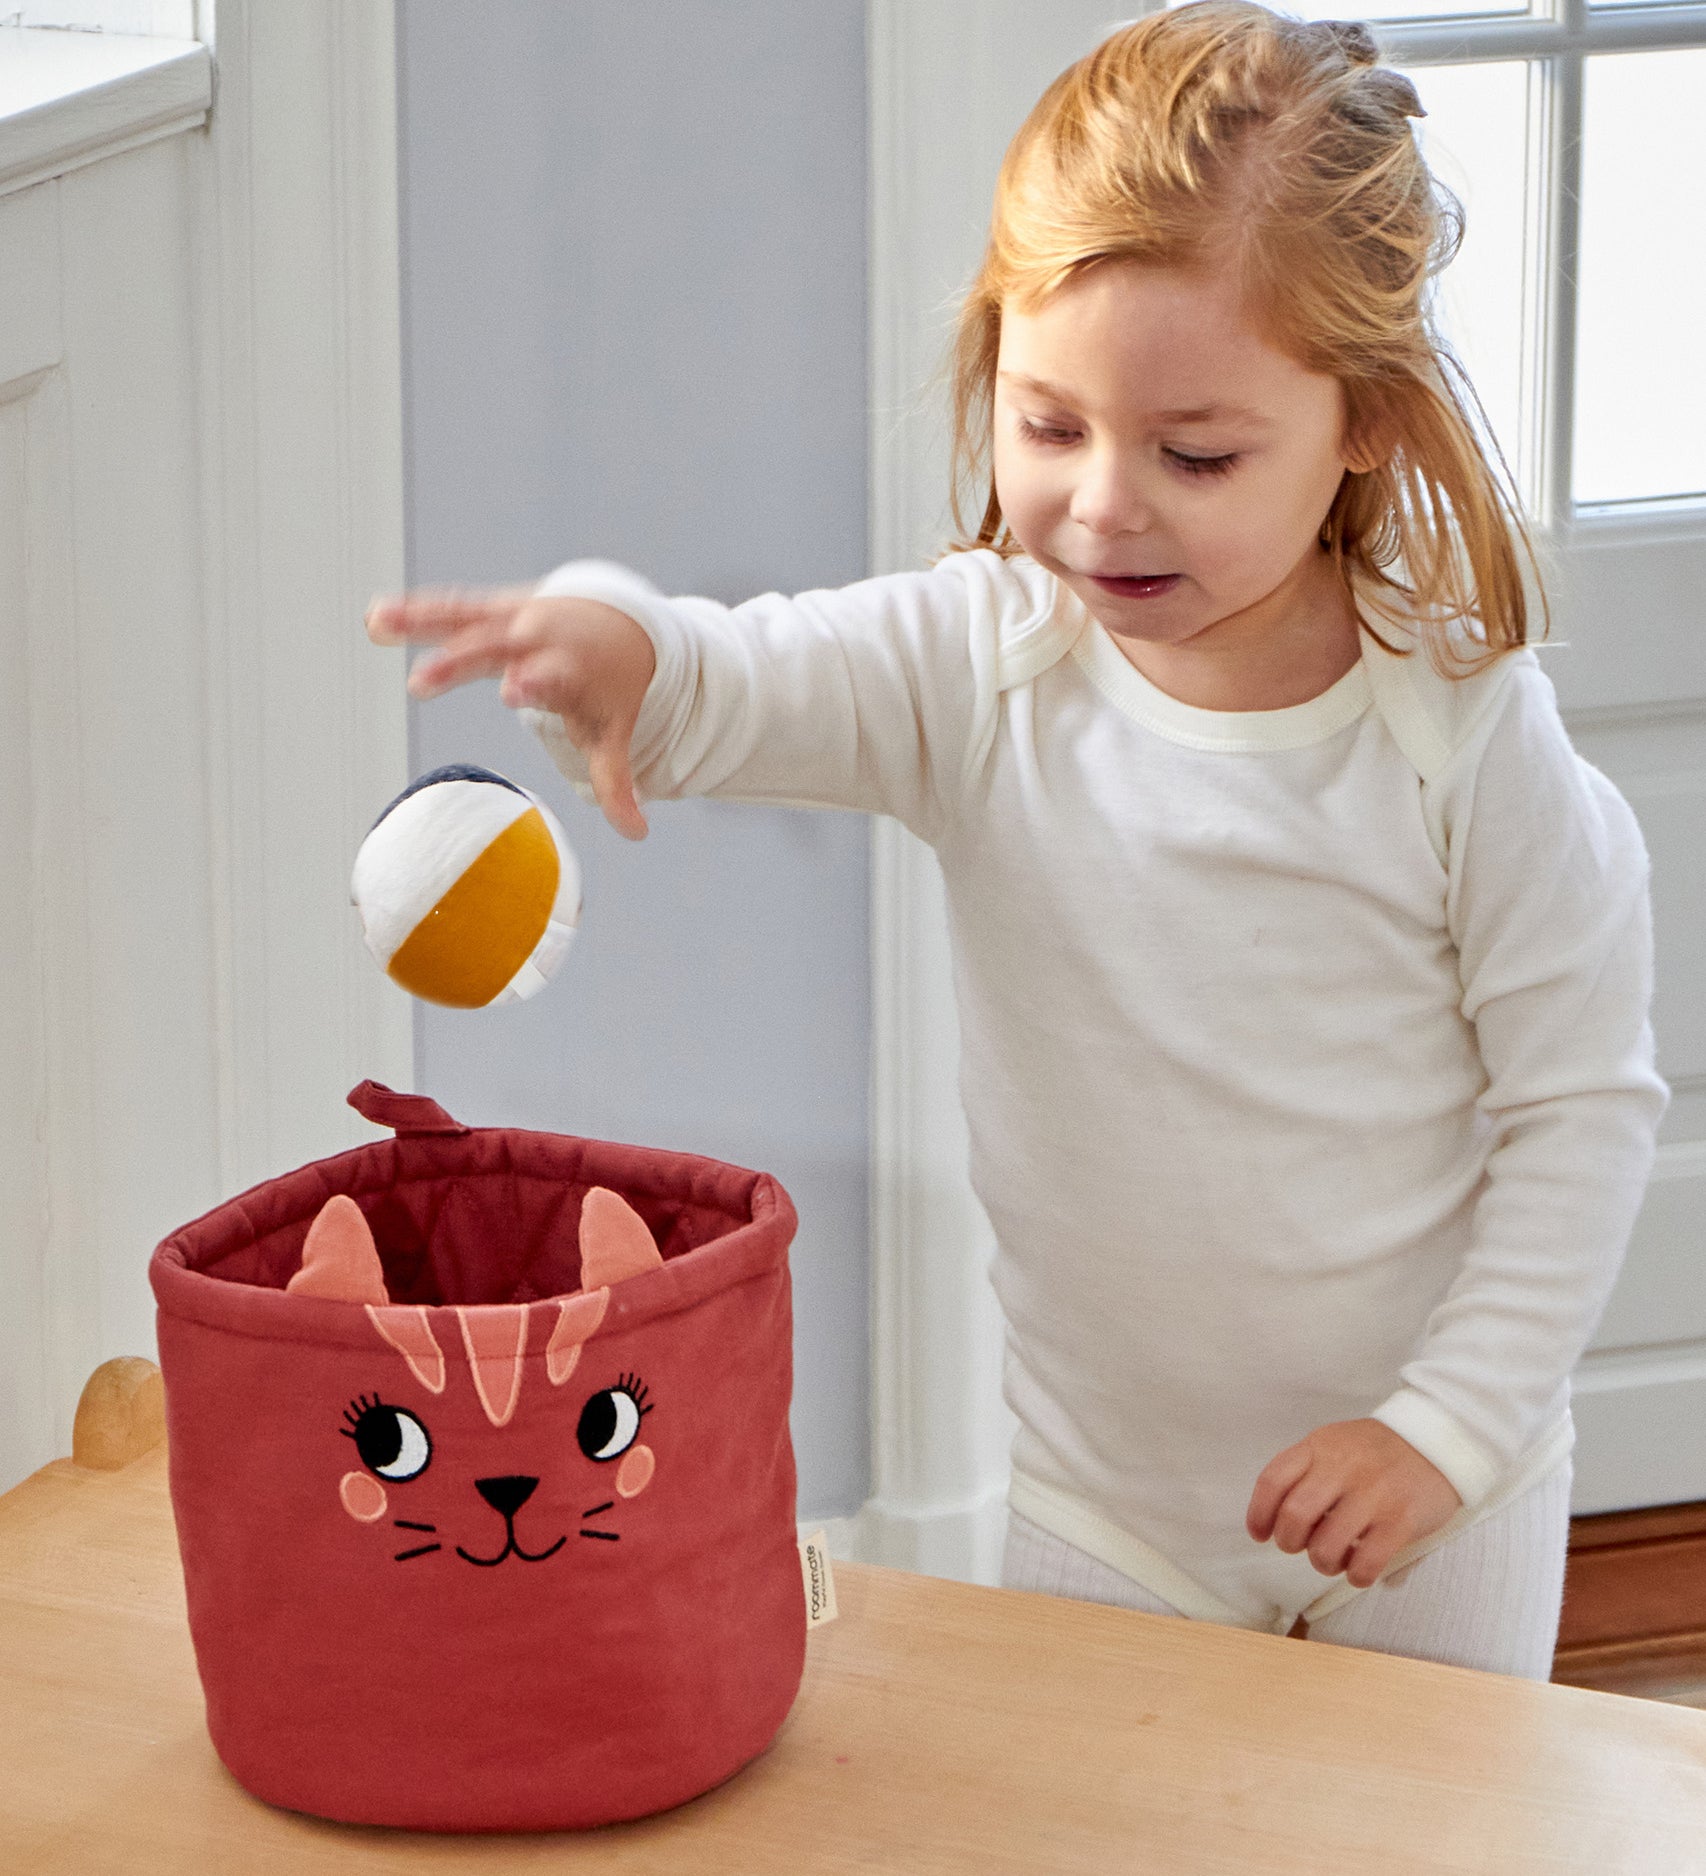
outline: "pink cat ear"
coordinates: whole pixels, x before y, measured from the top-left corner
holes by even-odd
[[[286,1285],[287,1293],[382,1306],[390,1304],[373,1235],[360,1208],[350,1197],[339,1193],[327,1201],[311,1225],[303,1249],[301,1266]]]
[[[579,1232],[581,1259],[581,1290],[592,1291],[660,1266],[664,1261],[647,1227],[637,1213],[615,1191],[595,1186],[588,1190],[583,1201]]]

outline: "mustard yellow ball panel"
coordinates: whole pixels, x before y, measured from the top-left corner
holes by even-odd
[[[350,889],[368,948],[391,979],[417,998],[452,1007],[473,1008],[530,997],[545,985],[560,964],[578,923],[581,901],[580,868],[557,821],[537,798],[499,774],[473,765],[461,764],[438,769],[420,778],[383,812],[358,851]]]

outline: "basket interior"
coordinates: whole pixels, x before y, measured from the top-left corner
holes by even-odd
[[[300,1267],[303,1243],[313,1219],[328,1197],[345,1191],[359,1204],[375,1237],[391,1302],[431,1306],[525,1304],[580,1289],[578,1230],[582,1198],[593,1184],[615,1190],[640,1214],[667,1261],[752,1224],[755,1174],[719,1162],[545,1135],[481,1131],[447,1142],[389,1141],[304,1168],[256,1188],[179,1232],[168,1242],[189,1269],[230,1283],[282,1290]]]

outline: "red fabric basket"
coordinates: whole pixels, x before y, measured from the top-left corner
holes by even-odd
[[[150,1263],[166,1392],[171,1492],[210,1734],[221,1759],[248,1790],[271,1803],[343,1821],[457,1831],[579,1828],[639,1816],[683,1802],[728,1778],[767,1746],[793,1703],[803,1670],[806,1614],[795,1527],[796,1474],[790,1434],[792,1203],[774,1178],[706,1159],[539,1132],[461,1127],[432,1102],[364,1083],[350,1103],[398,1135],[301,1168],[237,1197],[162,1241]],[[594,1331],[564,1356],[565,1298],[580,1290],[580,1204],[591,1186],[611,1188],[644,1220],[663,1261],[610,1286]],[[378,1246],[390,1308],[286,1292],[316,1213],[340,1192],[358,1204]],[[628,1438],[621,1464],[599,1455]]]

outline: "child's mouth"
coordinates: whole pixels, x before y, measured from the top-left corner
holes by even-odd
[[[1105,591],[1122,596],[1139,597],[1152,597],[1171,591],[1182,577],[1176,574],[1149,576],[1101,576],[1090,574],[1090,578]]]

